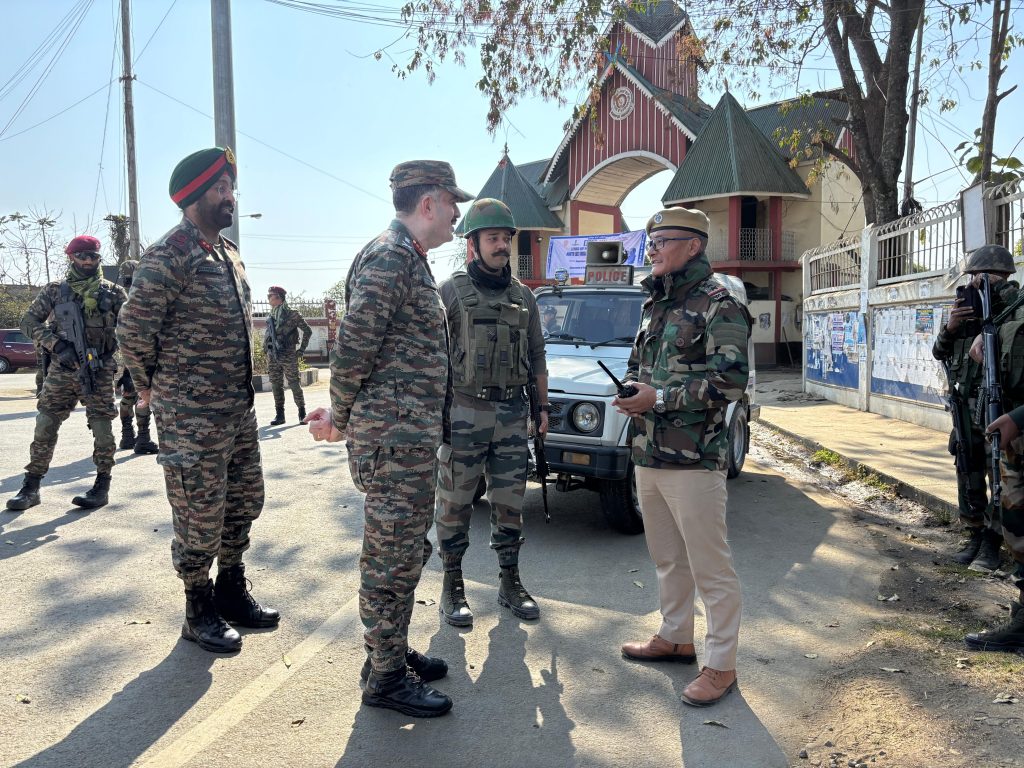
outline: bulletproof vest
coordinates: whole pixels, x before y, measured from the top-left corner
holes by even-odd
[[[529,314],[521,284],[513,280],[503,295],[492,297],[483,294],[464,271],[452,274],[461,322],[461,336],[457,341],[461,348],[451,361],[455,388],[474,395],[486,387],[508,388],[525,386],[528,381],[528,336]]]
[[[95,349],[98,356],[105,359],[111,357],[117,349],[115,330],[116,318],[114,311],[115,295],[102,283],[97,294],[97,311],[90,316],[86,313],[65,279],[60,284],[60,304],[71,304],[76,309],[84,327],[86,347]]]

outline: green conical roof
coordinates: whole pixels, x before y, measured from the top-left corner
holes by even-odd
[[[505,203],[511,210],[518,229],[563,231],[563,224],[560,218],[548,208],[547,204],[535,187],[528,181],[511,161],[505,151],[497,167],[476,196],[478,198],[495,198]],[[456,234],[462,234],[464,221],[460,221]]]
[[[665,206],[712,198],[739,195],[809,197],[809,191],[799,176],[780,155],[778,147],[757,127],[732,95],[726,92],[697,135],[662,198]]]

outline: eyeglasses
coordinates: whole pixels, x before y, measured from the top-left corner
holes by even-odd
[[[694,236],[690,236],[686,237],[662,238],[652,238],[648,240],[646,247],[648,251],[653,251],[660,250],[665,247],[665,243],[675,241],[686,241],[700,238]]]
[[[99,252],[80,252],[72,254],[72,258],[79,260],[83,260],[97,261],[101,258]]]

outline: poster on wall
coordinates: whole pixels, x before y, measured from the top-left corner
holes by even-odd
[[[947,320],[951,305],[935,303],[906,306],[878,307],[873,310],[873,330],[871,348],[872,361],[870,391],[875,394],[893,396],[930,404],[941,405],[945,389],[945,381],[940,366],[932,354],[932,348],[942,326]]]
[[[641,231],[601,235],[575,236],[559,236],[550,238],[545,275],[547,279],[555,279],[555,273],[561,269],[567,270],[571,278],[583,278],[586,270],[587,243],[594,240],[607,241],[621,241],[627,256],[625,263],[639,267],[645,265],[646,231]]]
[[[803,326],[804,330],[805,367],[807,379],[821,383],[855,389],[859,387],[859,364],[864,354],[860,351],[864,347],[865,331],[862,314],[855,311],[838,311],[825,313],[813,313],[806,315]]]

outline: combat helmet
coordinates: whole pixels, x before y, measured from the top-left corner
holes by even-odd
[[[122,285],[127,288],[131,285],[134,273],[139,263],[137,260],[127,259],[119,266],[119,278]]]
[[[1012,254],[1004,247],[992,244],[986,244],[972,253],[963,272],[970,274],[981,273],[994,273],[1010,275],[1016,272],[1016,267]]]
[[[463,236],[467,238],[477,231],[484,229],[509,229],[513,235],[517,231],[512,213],[505,203],[495,198],[481,198],[474,202],[467,212],[460,227]]]

